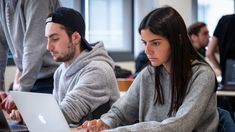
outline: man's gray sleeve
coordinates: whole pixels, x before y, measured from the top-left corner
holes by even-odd
[[[5,71],[7,63],[7,58],[8,48],[5,36],[4,37],[3,29],[1,23],[0,24],[0,91],[4,91],[5,87],[4,83],[4,79]]]

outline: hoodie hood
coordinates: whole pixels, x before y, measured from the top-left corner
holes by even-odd
[[[73,75],[75,73],[76,73],[82,69],[91,62],[94,61],[100,61],[108,63],[114,70],[115,63],[114,62],[110,56],[109,56],[107,51],[105,50],[103,42],[99,41],[101,42],[97,42],[94,46],[91,47],[94,48],[90,51],[86,50],[86,49],[83,51],[81,53],[77,58],[71,65],[66,68],[65,67],[64,62],[61,66],[61,68],[66,69],[67,69],[66,73],[65,74],[67,77]]]

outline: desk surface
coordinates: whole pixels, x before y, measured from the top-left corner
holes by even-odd
[[[121,78],[117,79],[117,80],[119,91],[124,91],[124,92],[128,90],[134,79],[119,79]]]
[[[220,90],[222,91],[216,91],[217,96],[235,96],[235,91],[224,91]],[[120,95],[121,97],[127,92],[120,91]]]
[[[216,92],[217,96],[235,96],[235,86],[231,86],[225,85],[224,86],[220,86],[221,88],[221,90],[219,90]]]
[[[221,90],[216,92],[217,96],[235,96],[235,91],[229,91]]]

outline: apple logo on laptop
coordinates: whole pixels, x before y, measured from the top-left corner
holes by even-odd
[[[46,121],[44,117],[41,113],[39,113],[38,118],[39,119],[41,123],[46,124]]]

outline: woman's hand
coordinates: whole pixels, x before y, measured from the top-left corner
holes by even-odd
[[[95,119],[90,121],[85,121],[82,125],[77,128],[79,129],[86,128],[88,132],[99,132],[106,129],[109,129],[110,127],[104,123],[104,122],[99,119]]]

